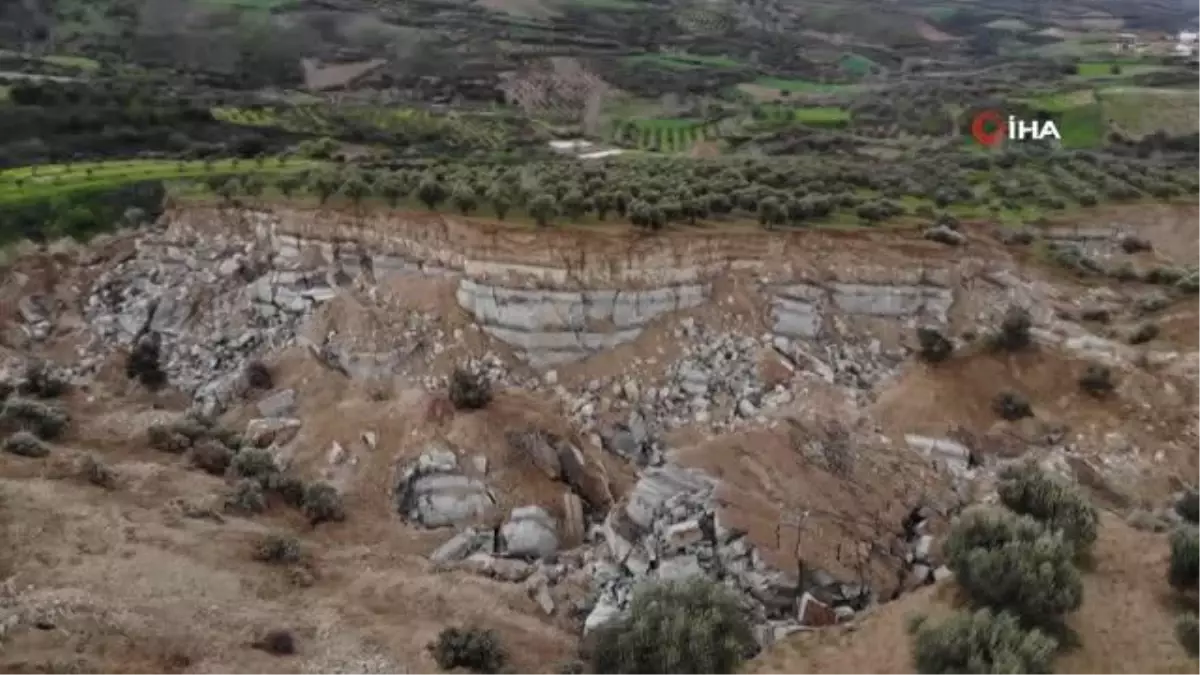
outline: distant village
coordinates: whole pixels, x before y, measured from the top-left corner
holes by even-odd
[[[1128,32],[1119,34],[1113,46],[1113,51],[1119,53],[1129,53],[1168,56],[1196,63],[1200,46],[1200,33],[1194,30],[1183,30],[1174,35],[1167,34],[1151,35]]]

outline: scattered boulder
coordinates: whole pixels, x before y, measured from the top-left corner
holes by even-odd
[[[284,389],[272,393],[258,402],[257,408],[261,416],[265,418],[277,418],[290,417],[294,414],[296,405],[296,393],[294,389]]]
[[[960,246],[966,243],[967,240],[965,235],[944,225],[940,225],[925,230],[923,235],[925,239],[952,246]]]
[[[417,462],[403,470],[397,482],[395,493],[396,507],[401,516],[411,522],[430,528],[454,526],[477,519],[492,511],[496,503],[495,497],[484,483],[459,472],[457,457],[453,452],[441,446],[433,446],[421,455]]]
[[[554,519],[540,506],[525,506],[513,510],[508,520],[501,528],[505,556],[532,559],[545,559],[554,555],[558,548],[558,541]]]
[[[247,425],[245,436],[246,442],[256,447],[265,448],[272,446],[282,446],[294,439],[302,425],[301,421],[294,418],[280,417],[252,419]]]
[[[483,548],[490,548],[492,533],[479,530],[470,526],[458,533],[435,550],[430,556],[430,560],[436,565],[442,565],[461,561]]]

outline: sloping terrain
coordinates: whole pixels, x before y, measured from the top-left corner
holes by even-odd
[[[13,382],[31,357],[47,358],[68,374],[72,388],[58,399],[72,422],[43,458],[0,453],[2,667],[11,671],[362,672],[435,671],[427,646],[444,627],[477,623],[497,630],[515,669],[551,673],[576,656],[580,634],[624,609],[633,584],[646,579],[718,575],[747,601],[764,653],[755,666],[763,672],[907,670],[903,615],[947,603],[947,587],[913,590],[914,567],[937,564],[936,551],[913,554],[900,524],[917,506],[929,509],[935,534],[962,505],[986,495],[994,469],[1020,456],[1033,457],[1086,486],[1107,515],[1084,609],[1075,620],[1083,647],[1064,658],[1064,669],[1083,672],[1117,658],[1130,669],[1175,670],[1185,665],[1161,604],[1165,540],[1123,527],[1119,517],[1137,507],[1155,508],[1196,474],[1196,297],[1148,284],[1069,276],[1029,247],[1004,245],[985,227],[965,227],[967,246],[951,248],[900,231],[670,232],[649,238],[601,229],[536,230],[387,211],[259,210],[189,206],[170,210],[153,229],[104,236],[86,246],[53,245],[16,258],[0,295],[0,364]],[[152,426],[179,422],[188,410],[202,413],[246,445],[261,445],[288,476],[330,484],[343,499],[346,520],[312,525],[276,493],[257,516],[226,508],[234,477],[203,469],[201,445],[174,454],[151,447]],[[1174,263],[1171,243],[1194,235],[1195,208],[1093,213],[1089,231],[1067,229],[1108,262]],[[984,344],[1011,304],[1029,309],[1036,346],[1016,354],[996,353]],[[481,410],[456,410],[447,398],[447,376],[461,364],[492,383],[495,398]],[[125,375],[128,353],[154,334],[168,385],[155,393]],[[304,554],[286,565],[259,562],[254,551],[271,531],[295,536]],[[934,326],[958,346],[950,360],[932,365],[917,358],[918,325]],[[1118,387],[1108,399],[1087,397],[1076,381],[1093,362],[1112,367]],[[1027,396],[1035,417],[1001,422],[991,406],[1004,389]],[[293,631],[297,653],[275,658],[253,645],[273,628]],[[830,619],[795,606],[803,592],[833,606],[850,627],[822,628]],[[1125,254],[1117,236],[1144,223],[1154,250]],[[1162,326],[1158,336],[1134,346],[1125,338],[1148,321]],[[250,363],[262,362],[271,382],[247,385]],[[1113,636],[1131,615],[1141,632]],[[1067,235],[1047,228],[1038,240]]]
[[[1169,557],[1165,534],[1139,531],[1111,516],[1102,522],[1096,553],[1097,564],[1084,575],[1084,604],[1071,619],[1071,627],[1079,636],[1079,645],[1069,650],[1056,661],[1056,672],[1069,673],[1182,673],[1195,671],[1196,664],[1175,638],[1173,623],[1175,609],[1165,577]],[[886,606],[853,626],[800,636],[766,654],[748,668],[747,672],[773,673],[788,672],[897,673],[912,672],[911,640],[906,628],[912,616],[924,615],[935,621],[957,605],[953,585],[948,583],[922,590]]]

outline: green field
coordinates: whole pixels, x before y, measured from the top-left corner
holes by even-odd
[[[845,126],[852,119],[849,111],[840,107],[828,106],[815,106],[797,107],[780,104],[766,104],[758,107],[759,114],[771,123],[782,123],[795,122],[815,126]]]
[[[1103,117],[1110,127],[1130,135],[1136,138],[1161,130],[1171,134],[1182,134],[1195,133],[1200,123],[1200,112],[1196,104],[1196,90],[1135,87],[1113,87],[1099,90],[1096,94]]]
[[[1096,100],[1095,90],[1091,89],[1082,89],[1066,92],[1053,92],[1021,100],[1033,107],[1050,112],[1062,112],[1072,108],[1094,104]]]
[[[839,60],[839,67],[845,72],[857,77],[862,77],[872,72],[879,65],[870,59],[861,55],[852,53],[848,53]]]
[[[1149,72],[1164,70],[1163,66],[1156,64],[1132,61],[1109,60],[1111,61],[1087,61],[1079,63],[1079,77],[1089,78],[1128,77]],[[1111,72],[1114,66],[1118,67],[1120,72],[1115,74]]]
[[[203,161],[128,160],[22,167],[0,171],[0,204],[20,203],[52,198],[80,190],[115,187],[140,181],[188,179],[203,178],[211,175],[264,174],[275,175],[303,170],[319,165],[309,160],[291,159],[281,165],[278,160],[269,159],[260,164],[250,160],[235,161],[226,159],[207,163]]]

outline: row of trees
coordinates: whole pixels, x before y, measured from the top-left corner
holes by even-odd
[[[484,208],[501,220],[520,209],[543,227],[561,217],[573,222],[590,217],[603,221],[613,216],[649,229],[658,229],[672,223],[694,224],[703,219],[753,218],[765,226],[796,225],[826,217],[839,210],[852,212],[867,223],[879,222],[907,212],[899,203],[886,199],[866,199],[849,192],[832,195],[779,190],[758,186],[732,191],[711,191],[707,185],[691,190],[657,192],[632,183],[608,189],[602,184],[578,185],[562,184],[522,186],[519,172],[505,172],[488,180],[431,171],[362,172],[321,170],[309,173],[285,174],[271,182],[256,174],[229,177],[214,175],[205,182],[210,189],[227,201],[242,195],[258,197],[271,186],[286,198],[303,192],[315,196],[322,205],[339,196],[358,206],[369,198],[381,199],[393,207],[412,198],[431,211],[449,208],[467,217]]]
[[[765,225],[801,224],[839,213],[851,213],[869,224],[908,214],[932,218],[956,205],[986,205],[992,208],[1016,210],[1030,204],[1064,209],[1067,197],[1087,207],[1103,199],[1125,200],[1148,194],[1164,198],[1196,190],[1195,179],[1149,164],[1106,164],[1092,155],[1028,157],[1016,153],[1004,156],[1025,168],[1001,171],[985,185],[973,185],[970,173],[995,170],[993,158],[965,158],[949,165],[916,158],[911,165],[870,169],[855,161],[831,160],[819,164],[800,160],[763,160],[621,159],[604,163],[546,162],[519,166],[444,163],[396,170],[343,167],[281,177],[273,187],[285,196],[304,192],[316,196],[323,205],[335,196],[358,204],[367,199],[381,199],[393,206],[412,199],[430,210],[449,209],[468,216],[483,209],[502,219],[519,210],[544,226],[558,218],[604,220],[613,215],[647,228],[712,219],[755,219]],[[212,179],[210,188],[226,197],[261,194],[267,186],[261,179]],[[913,196],[924,202],[908,208],[902,203]],[[1099,193],[1087,187],[1097,185],[1106,190]]]

